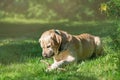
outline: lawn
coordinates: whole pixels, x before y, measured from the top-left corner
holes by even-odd
[[[47,24],[39,23],[30,23],[24,24],[16,23],[7,23],[1,22],[0,25],[0,80],[119,80],[120,78],[120,50],[116,50],[114,47],[113,42],[110,35],[114,32],[115,26],[114,28],[115,24],[111,21],[101,21],[103,22],[96,21],[93,21],[89,22],[70,22],[50,23],[45,23]],[[94,35],[100,36],[102,39],[104,47],[104,55],[100,57],[94,59],[82,61],[80,64],[75,64],[64,67],[65,71],[57,70],[49,72],[45,72],[46,66],[45,64],[40,62],[40,58],[41,60],[42,58],[41,54],[42,50],[39,45],[38,40],[41,34],[45,31],[52,28],[57,29],[61,29],[73,34],[90,33]],[[46,59],[49,63],[53,63],[52,59]]]

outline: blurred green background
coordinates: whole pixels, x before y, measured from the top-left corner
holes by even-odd
[[[81,80],[119,80],[120,78],[120,23],[120,0],[0,0],[0,80]],[[42,58],[41,54],[42,50],[38,41],[38,40],[43,32],[50,29],[59,29],[64,30],[71,34],[76,35],[74,34],[89,33],[95,35],[100,36],[103,42],[105,56],[96,59],[83,61],[83,64],[72,65],[71,67],[64,68],[68,70],[64,73],[61,71],[55,71],[47,73],[45,72],[45,68],[46,66],[38,61]],[[51,63],[53,61],[50,59],[46,60]]]
[[[108,17],[107,16],[113,17],[111,16],[119,17],[120,15],[119,0],[1,0],[0,3],[0,20],[2,21],[7,20],[12,22],[11,20],[12,18],[14,23],[14,18],[16,21],[20,21],[22,18],[25,22],[27,20],[31,20],[35,19],[36,20],[40,20],[37,22],[44,22],[61,21],[83,21],[100,20],[104,20]]]

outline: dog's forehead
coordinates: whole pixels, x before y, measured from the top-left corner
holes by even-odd
[[[55,41],[53,41],[54,32],[52,31],[48,31],[44,32],[41,36],[40,41],[41,45],[48,45],[50,42],[51,44]]]
[[[46,46],[51,44],[51,37],[49,36],[45,36],[47,37],[41,37],[41,42],[40,40],[41,46]]]
[[[52,39],[53,32],[49,31],[47,31],[43,33],[41,37],[41,40],[46,41],[48,41]]]
[[[45,37],[44,35],[41,39],[45,41],[47,41],[51,39],[51,36],[47,35]]]
[[[42,42],[49,42],[51,40],[51,36],[47,35],[49,36],[42,36],[41,39]]]

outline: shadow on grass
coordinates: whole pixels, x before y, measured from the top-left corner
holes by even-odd
[[[23,24],[7,23],[0,23],[1,27],[0,25],[0,37],[3,38],[9,38],[14,37],[12,38],[20,37],[24,37],[38,39],[42,33],[43,32],[50,29],[59,29],[64,30],[72,34],[90,33],[96,35],[103,37],[104,37],[111,34],[112,31],[114,31],[114,24],[111,22],[84,22],[86,23],[78,22],[67,22],[63,23],[56,23],[40,24]]]
[[[19,63],[23,62],[29,58],[40,57],[41,57],[41,49],[39,43],[35,41],[31,40],[24,40],[22,41],[18,40],[20,41],[12,40],[4,40],[6,41],[1,41],[0,44],[0,63],[4,64]]]

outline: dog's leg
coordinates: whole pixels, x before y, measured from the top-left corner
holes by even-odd
[[[63,65],[64,61],[63,60],[58,62],[55,61],[52,65],[48,67],[47,71],[50,71],[58,68]]]
[[[47,71],[50,71],[55,69],[59,69],[60,67],[64,67],[63,66],[73,62],[76,62],[76,59],[72,56],[68,55],[70,56],[66,57],[66,59],[58,61],[57,62],[54,58],[54,63],[50,66],[48,67]]]
[[[52,65],[48,67],[47,71],[52,71],[50,70],[58,69],[62,67],[75,61],[76,60],[69,57],[68,59],[59,61],[57,62],[55,61]]]

